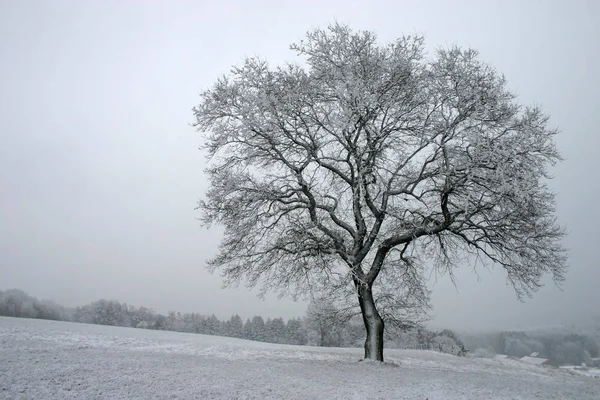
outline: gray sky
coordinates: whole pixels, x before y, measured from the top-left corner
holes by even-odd
[[[457,289],[444,276],[433,285],[434,325],[455,328],[509,328],[583,322],[595,314],[600,300],[600,265],[597,260],[600,186],[599,172],[600,81],[596,73],[600,68],[600,3],[593,1],[369,1],[299,1],[295,2],[269,1],[48,1],[1,0],[0,8],[0,289],[20,288],[37,297],[53,299],[70,307],[101,298],[111,298],[164,311],[215,313],[222,318],[234,314],[290,317],[304,315],[305,305],[273,297],[263,301],[245,289],[220,289],[220,278],[205,271],[204,260],[216,252],[220,231],[200,228],[194,206],[207,188],[203,175],[204,157],[197,149],[201,138],[190,125],[198,94],[247,55],[261,55],[274,64],[295,58],[288,45],[302,38],[307,30],[336,21],[376,31],[383,42],[411,33],[425,34],[430,47],[455,44],[480,50],[481,57],[504,73],[523,104],[538,103],[552,115],[551,125],[561,128],[558,144],[567,160],[556,168],[552,186],[558,193],[558,217],[569,230],[570,270],[562,292],[550,284],[540,290],[534,299],[518,303],[501,270],[479,272],[479,281],[468,266],[458,273]]]

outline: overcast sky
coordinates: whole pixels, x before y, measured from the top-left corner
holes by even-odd
[[[479,279],[468,266],[458,273],[457,289],[444,276],[433,283],[434,325],[462,329],[514,328],[584,322],[597,314],[600,301],[599,214],[600,128],[600,3],[593,1],[235,1],[0,1],[0,289],[20,288],[37,297],[51,299],[71,307],[100,298],[112,298],[162,311],[197,312],[225,317],[232,314],[294,317],[304,315],[306,305],[274,297],[262,301],[247,289],[221,289],[220,276],[207,273],[203,262],[216,252],[220,231],[202,229],[193,208],[208,186],[203,175],[204,157],[198,149],[201,137],[190,125],[199,93],[247,55],[261,55],[274,64],[295,58],[288,45],[302,38],[307,30],[336,21],[350,24],[353,28],[374,30],[383,43],[412,32],[425,35],[429,48],[455,44],[480,50],[481,57],[503,73],[523,104],[541,104],[561,131],[557,141],[566,160],[556,168],[552,186],[558,193],[558,218],[569,229],[570,269],[562,292],[550,283],[524,304],[517,301],[501,270],[479,271]]]

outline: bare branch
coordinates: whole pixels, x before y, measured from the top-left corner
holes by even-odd
[[[421,279],[423,260],[413,254],[422,252],[452,277],[453,270],[478,260],[503,267],[518,296],[531,295],[539,286],[543,275],[549,273],[558,282],[562,281],[567,267],[566,251],[560,243],[565,233],[554,218],[554,196],[546,187],[552,165],[562,160],[553,140],[558,131],[548,128],[548,117],[540,109],[520,106],[501,75],[478,59],[476,50],[442,49],[426,60],[422,37],[404,37],[388,45],[379,45],[373,32],[355,32],[340,24],[327,29],[310,31],[305,40],[291,47],[306,63],[272,68],[263,60],[251,57],[203,94],[194,112],[197,130],[204,132],[204,148],[208,151],[210,188],[199,206],[204,224],[221,224],[225,233],[217,256],[208,262],[211,268],[220,270],[228,283],[241,282],[303,295],[308,287],[340,293],[350,289],[357,298],[367,326],[378,332],[384,328],[377,309],[388,303],[384,316],[390,320],[411,308],[423,313],[428,295]]]

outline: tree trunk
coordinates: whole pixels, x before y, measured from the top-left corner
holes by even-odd
[[[367,335],[364,348],[365,348],[365,354],[364,359],[379,361],[383,362],[383,344],[384,322],[376,308],[370,285],[364,284],[358,284],[358,297]]]

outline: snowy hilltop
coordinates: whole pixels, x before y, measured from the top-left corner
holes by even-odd
[[[271,344],[223,337],[50,321],[0,317],[0,399],[7,399],[241,399],[488,399],[600,399],[600,379],[578,375],[558,368],[530,365],[515,360],[482,359],[456,356],[430,351],[387,349],[387,363],[359,362],[363,352],[357,348],[328,348]]]

